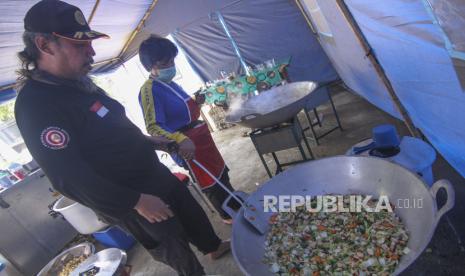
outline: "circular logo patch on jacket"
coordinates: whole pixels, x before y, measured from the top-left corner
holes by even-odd
[[[45,129],[44,129],[41,134],[41,141],[44,146],[51,149],[57,150],[66,148],[69,142],[70,138],[68,133],[63,129],[56,127],[49,127]]]

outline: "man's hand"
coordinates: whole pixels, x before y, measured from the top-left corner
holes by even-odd
[[[168,146],[173,141],[165,137],[161,136],[146,136],[148,140],[152,142],[154,145],[156,150],[169,151]]]
[[[147,219],[150,223],[161,222],[170,218],[174,216],[173,212],[170,209],[168,205],[163,202],[160,198],[152,195],[146,194],[141,194],[139,199],[134,209],[142,216]]]
[[[179,153],[184,159],[189,160],[194,159],[195,155],[195,146],[193,142],[188,138],[184,139],[179,145]]]

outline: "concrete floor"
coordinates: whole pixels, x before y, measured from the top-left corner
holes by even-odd
[[[433,167],[435,179],[447,178],[454,184],[456,195],[456,204],[454,209],[444,216],[437,228],[434,236],[427,249],[403,275],[465,275],[465,200],[465,180],[444,161],[440,155]],[[343,132],[337,130],[321,140],[319,146],[311,143],[312,151],[317,159],[325,157],[344,154],[354,144],[371,136],[371,129],[378,124],[387,123],[394,124],[402,136],[408,133],[403,123],[375,107],[360,97],[340,89],[333,92],[333,98],[344,128]],[[253,192],[257,186],[263,184],[269,179],[249,137],[242,135],[250,130],[236,126],[229,129],[213,133],[213,137],[227,164],[230,169],[230,175],[233,186],[238,190]],[[150,275],[177,275],[168,267],[154,261],[142,247],[137,246],[129,252],[128,263],[133,266],[131,275],[135,276]],[[208,275],[242,275],[231,254],[227,255],[221,259],[214,262],[198,253],[199,261],[203,264]],[[210,213],[206,209],[219,236],[226,239],[230,236],[231,228],[221,223],[217,215]],[[324,115],[323,131],[337,124],[328,104],[319,108]],[[281,162],[300,159],[300,154],[298,149],[281,152],[278,156]],[[270,156],[265,158],[274,172],[274,162]],[[300,121],[304,124],[307,120],[299,113]]]

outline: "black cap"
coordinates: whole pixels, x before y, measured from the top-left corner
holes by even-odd
[[[53,34],[68,39],[82,41],[91,40],[103,37],[109,38],[109,36],[105,34],[91,30],[81,10],[77,7],[62,1],[56,0],[42,0],[30,8],[24,19],[24,27],[26,31],[34,32],[47,33]]]

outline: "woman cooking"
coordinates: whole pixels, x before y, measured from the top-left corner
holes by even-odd
[[[229,181],[228,170],[223,159],[215,145],[211,135],[205,122],[198,120],[200,113],[200,106],[206,98],[197,94],[193,100],[181,87],[172,80],[176,74],[174,59],[178,55],[178,50],[174,43],[167,39],[156,35],[152,35],[142,43],[139,50],[140,60],[145,69],[150,73],[150,77],[141,88],[139,96],[139,101],[143,110],[146,127],[149,134],[153,136],[162,136],[176,142],[179,148],[178,153],[182,158],[176,154],[172,155],[174,160],[180,165],[186,168],[184,160],[188,160],[191,171],[200,186],[222,218],[224,223],[231,224],[233,220],[220,208],[228,195],[208,174],[191,161],[194,158],[232,191],[234,191]]]

